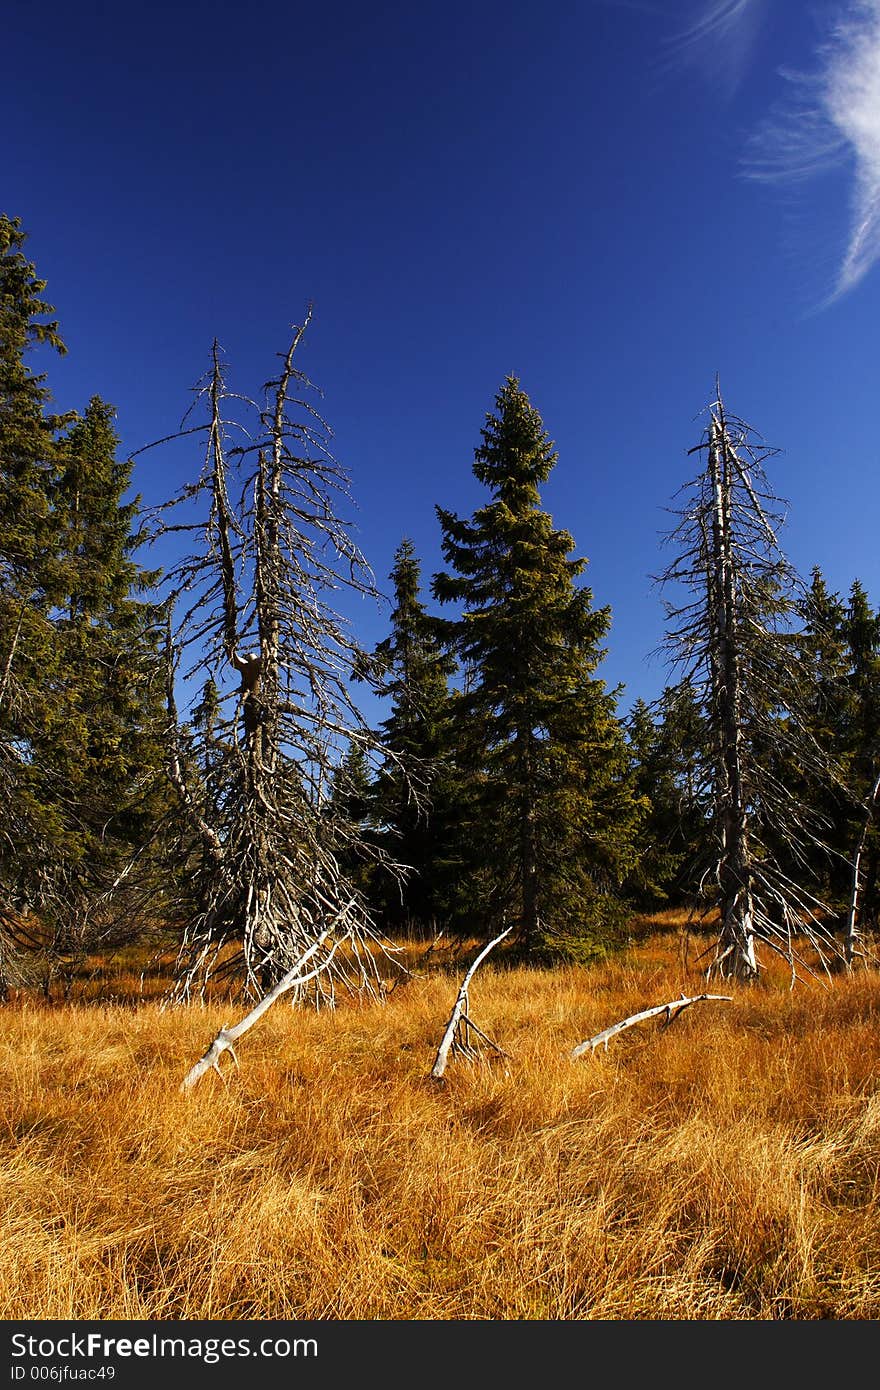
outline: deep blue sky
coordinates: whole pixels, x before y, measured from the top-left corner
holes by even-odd
[[[232,388],[255,395],[310,299],[315,317],[299,363],[321,387],[338,457],[351,475],[359,542],[383,587],[401,536],[414,539],[427,581],[441,562],[435,502],[467,515],[486,498],[470,471],[480,429],[506,374],[517,373],[560,453],[543,502],[587,558],[595,602],[613,608],[604,679],[626,685],[623,705],[656,695],[668,677],[653,651],[663,634],[663,607],[649,577],[664,564],[658,543],[672,495],[693,469],[685,451],[697,441],[717,371],[728,406],[785,451],[771,466],[771,481],[791,503],[784,548],[805,573],[816,563],[842,592],[859,576],[880,603],[878,432],[876,428],[880,147],[880,3],[789,0],[579,0],[285,4],[6,3],[0,210],[21,218],[70,351],[48,369],[59,405],[80,408],[94,392],[114,403],[126,453],[176,428],[216,335],[228,355]],[[200,467],[198,445],[191,454],[150,452],[136,461],[135,485],[149,504],[172,492]],[[366,646],[387,634],[386,616],[365,606],[357,625]]]

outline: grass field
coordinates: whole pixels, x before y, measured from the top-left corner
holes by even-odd
[[[216,1003],[163,1012],[155,999],[133,1000],[137,976],[102,977],[101,988],[118,1001],[48,1004],[22,997],[2,1008],[0,1319],[860,1319],[880,1317],[880,978],[874,971],[790,991],[784,970],[751,988],[733,986],[734,1003],[696,1005],[665,1030],[650,1022],[619,1035],[606,1050],[571,1061],[573,1045],[631,1012],[704,989],[694,944],[669,929],[645,935],[612,963],[547,972],[485,963],[471,987],[471,1016],[511,1054],[473,1065],[454,1057],[442,1085],[427,1078],[469,954],[452,966],[426,969],[381,1001],[314,1014],[280,1002],[239,1044],[240,1067],[181,1094],[180,1080],[221,1026],[242,1012]]]

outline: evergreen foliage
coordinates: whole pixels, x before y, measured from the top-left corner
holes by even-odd
[[[532,958],[591,958],[620,941],[628,910],[702,901],[721,915],[716,969],[750,979],[762,942],[804,967],[792,941],[805,933],[826,965],[835,953],[832,910],[846,923],[847,964],[880,912],[880,616],[859,579],[842,598],[815,568],[806,590],[778,546],[779,510],[762,468],[772,451],[716,397],[699,444],[700,471],[683,490],[667,580],[684,599],[668,604],[667,644],[679,677],[652,706],[638,699],[625,722],[598,672],[612,616],[596,606],[571,534],[554,526],[540,495],[558,460],[540,416],[513,375],[501,385],[473,456],[473,474],[489,495],[469,519],[437,506],[445,565],[430,587],[445,616],[427,612],[414,543],[402,540],[391,573],[394,601],[388,637],[368,656],[330,603],[337,589],[378,597],[338,506],[349,494],[306,377],[294,363],[311,311],[258,402],[235,397],[250,434],[226,414],[227,391],[217,350],[196,402],[206,408],[204,466],[159,528],[194,541],[168,578],[168,604],[156,600],[157,575],[136,562],[142,535],[131,461],[119,460],[113,408],[95,394],[82,415],[54,413],[46,376],[30,369],[30,354],[67,352],[19,220],[0,214],[0,797],[0,989],[28,977],[28,958],[52,970],[78,953],[125,939],[166,907],[157,870],[185,885],[179,994],[241,965],[245,991],[258,995],[305,953],[316,966],[316,998],[332,998],[335,980],[368,984],[380,933],[495,935],[505,922]],[[365,680],[390,709],[379,730],[370,729],[350,696],[351,681]],[[202,690],[185,723],[175,715],[181,675]],[[166,664],[158,651],[161,622],[167,623]]]
[[[391,575],[394,597],[390,634],[372,653],[378,680],[377,692],[390,701],[391,712],[381,725],[385,755],[374,789],[375,817],[387,837],[388,852],[407,869],[400,883],[386,878],[378,885],[380,914],[388,929],[421,935],[458,924],[462,855],[458,832],[464,789],[459,786],[454,759],[455,705],[448,685],[456,664],[441,640],[442,625],[428,614],[420,596],[420,566],[412,541],[404,539],[396,552]]]
[[[573,541],[542,508],[539,487],[548,480],[557,458],[540,417],[512,375],[500,389],[474,455],[473,473],[492,496],[468,521],[438,507],[444,558],[452,571],[436,574],[432,589],[439,602],[459,605],[459,616],[447,622],[448,639],[465,672],[458,700],[459,768],[468,774],[472,809],[471,902],[484,926],[512,919],[525,952],[585,955],[605,950],[619,931],[625,912],[620,889],[635,857],[635,833],[643,808],[632,786],[629,756],[613,693],[594,674],[604,654],[601,644],[610,626],[609,608],[593,609],[591,590],[578,584],[588,562],[572,557]]]
[[[815,567],[804,606],[804,634],[801,645],[810,670],[810,713],[812,734],[833,760],[838,772],[838,782],[830,788],[803,778],[804,794],[820,807],[827,827],[828,854],[820,866],[829,897],[840,910],[846,909],[852,890],[853,856],[865,830],[861,868],[860,925],[876,928],[878,913],[878,839],[874,790],[880,768],[880,616],[872,608],[866,591],[860,580],[853,581],[847,599],[829,591],[822,572]]]
[[[109,905],[108,893],[124,867],[149,836],[156,803],[159,736],[153,606],[134,597],[155,579],[135,564],[137,502],[121,501],[131,479],[131,464],[117,462],[111,408],[95,396],[83,416],[52,414],[45,376],[32,374],[24,358],[35,346],[65,351],[51,307],[41,298],[45,286],[24,254],[25,235],[18,220],[0,216],[0,671],[0,776],[7,811],[0,848],[0,891],[8,938],[43,943],[50,970],[60,957],[112,938],[124,929],[117,908]]]
[[[692,898],[697,889],[700,867],[706,863],[709,834],[708,795],[701,752],[706,742],[704,718],[689,680],[666,688],[653,708],[640,698],[634,702],[627,724],[630,751],[634,762],[635,787],[650,808],[638,835],[640,852],[629,881],[632,896],[641,908],[654,909],[667,905],[677,905]]]
[[[163,774],[164,692],[158,650],[160,608],[150,597],[159,573],[143,569],[133,558],[142,540],[138,522],[140,498],[123,501],[131,482],[132,462],[116,460],[119,439],[113,427],[114,408],[94,396],[81,419],[75,421],[58,442],[51,501],[58,534],[58,549],[54,558],[56,600],[51,617],[61,676],[35,752],[34,765],[46,781],[43,803],[49,803],[52,783],[62,790],[66,839],[74,850],[64,893],[72,915],[73,945],[99,934],[125,929],[121,901],[92,921],[96,900],[106,893],[130,858],[143,852],[168,804]]]
[[[46,286],[24,253],[26,237],[19,220],[0,214],[0,673],[0,789],[6,810],[0,842],[0,905],[7,934],[15,931],[19,917],[40,906],[50,893],[51,846],[57,830],[51,808],[42,806],[30,782],[32,740],[43,724],[48,689],[57,677],[58,661],[49,614],[55,596],[51,586],[51,561],[56,547],[57,531],[49,500],[55,456],[55,432],[63,422],[49,413],[50,395],[43,376],[31,372],[25,355],[42,345],[62,354],[66,351],[52,307],[41,297]]]

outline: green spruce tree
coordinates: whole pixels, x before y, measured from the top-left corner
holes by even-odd
[[[851,965],[860,941],[868,931],[875,933],[880,925],[880,613],[872,608],[863,584],[856,579],[851,586],[848,606],[843,626],[850,658],[849,692],[850,704],[845,740],[848,757],[848,784],[859,805],[847,843],[853,871],[846,931],[848,959]]]
[[[61,817],[70,854],[66,892],[73,946],[109,939],[128,928],[120,903],[111,904],[107,893],[126,864],[149,841],[167,800],[163,772],[164,687],[158,651],[159,607],[148,597],[159,575],[137,564],[139,498],[124,501],[131,482],[132,462],[116,460],[119,439],[112,424],[114,409],[96,396],[59,440],[50,497],[58,538],[53,564],[56,601],[51,615],[61,675],[41,732],[37,765],[44,780],[44,801],[50,801],[53,787],[62,794]]]
[[[154,809],[160,738],[153,606],[132,596],[154,579],[134,563],[136,502],[122,503],[132,469],[116,461],[111,409],[95,397],[83,417],[54,415],[45,378],[29,371],[25,355],[36,346],[65,351],[51,307],[41,298],[45,286],[24,254],[25,236],[18,221],[0,216],[0,783],[7,811],[0,843],[0,904],[9,932],[42,941],[50,968],[59,956],[108,934],[114,914],[108,895],[123,867],[145,841]]]
[[[461,790],[453,755],[454,704],[448,687],[456,663],[440,641],[440,624],[428,614],[420,597],[420,565],[411,539],[404,539],[396,552],[391,576],[395,605],[391,615],[391,633],[372,653],[379,682],[378,693],[390,701],[390,713],[381,725],[386,755],[375,786],[375,816],[387,839],[388,855],[406,868],[405,876],[376,881],[381,919],[389,931],[421,935],[454,925],[462,859],[458,817],[462,808]]]
[[[639,699],[634,703],[627,725],[636,788],[650,809],[640,832],[640,854],[629,881],[636,902],[645,909],[682,905],[690,900],[707,861],[709,845],[708,794],[701,768],[701,753],[706,737],[704,723],[691,684],[686,681],[666,688],[654,707]]]
[[[0,214],[0,791],[5,805],[0,836],[0,922],[5,944],[0,944],[0,985],[16,980],[15,943],[23,932],[28,939],[30,921],[52,894],[52,866],[58,833],[56,796],[44,806],[33,783],[34,747],[59,677],[60,663],[49,613],[56,598],[53,558],[57,548],[57,526],[49,498],[55,465],[55,433],[66,422],[49,412],[51,398],[43,375],[32,372],[26,361],[28,353],[43,346],[61,354],[66,351],[52,307],[42,297],[45,287],[25,253],[26,236],[19,220]]]
[[[514,376],[499,391],[474,456],[474,474],[492,496],[468,521],[438,507],[443,555],[452,572],[437,573],[432,588],[439,602],[458,604],[460,614],[447,625],[451,644],[465,671],[459,702],[463,762],[470,763],[479,815],[474,818],[474,855],[483,875],[474,885],[474,905],[492,932],[502,919],[515,922],[521,949],[533,953],[587,955],[603,951],[619,934],[626,910],[620,890],[635,857],[635,832],[644,808],[634,792],[626,743],[615,697],[594,674],[605,653],[601,645],[610,628],[610,609],[594,609],[591,591],[578,583],[588,562],[572,556],[573,539],[542,509],[540,491],[558,460],[539,416]]]

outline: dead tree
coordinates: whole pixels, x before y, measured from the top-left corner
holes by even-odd
[[[869,795],[863,804],[863,821],[853,858],[850,896],[844,934],[844,951],[847,970],[851,971],[857,958],[862,955],[862,917],[865,885],[863,859],[868,838],[880,806],[880,772],[878,772]]]
[[[327,789],[343,750],[355,745],[371,756],[379,744],[349,694],[351,673],[369,671],[368,661],[329,600],[338,590],[378,600],[372,576],[338,511],[349,498],[347,477],[330,453],[330,430],[309,399],[314,388],[295,363],[312,311],[295,333],[261,404],[228,392],[216,343],[210,371],[195,395],[208,420],[181,433],[205,432],[207,444],[201,475],[160,512],[158,530],[167,540],[183,537],[191,549],[168,570],[168,641],[169,772],[189,835],[196,912],[187,927],[179,960],[177,995],[185,998],[217,974],[241,972],[247,997],[263,996],[315,947],[309,984],[316,1000],[331,1001],[338,981],[360,989],[379,978],[373,950],[379,941],[365,904],[340,867],[340,849],[357,840],[357,828],[341,822]],[[188,686],[204,693],[198,710],[192,694],[187,719],[178,716],[178,691]],[[345,920],[346,949],[338,952],[334,934],[323,938],[327,922]]]
[[[220,1058],[227,1050],[237,1068],[239,1064],[233,1044],[261,1018],[284,993],[300,989],[305,984],[317,978],[327,967],[326,958],[317,966],[309,967],[312,959],[319,956],[324,945],[332,935],[334,940],[330,950],[335,953],[347,939],[344,916],[328,925],[299,959],[266,995],[236,1025],[222,1026],[204,1055],[191,1067],[182,1081],[180,1090],[184,1091],[194,1086],[208,1070],[213,1070],[224,1079],[219,1063]]]
[[[502,1057],[507,1055],[502,1048],[484,1033],[469,1017],[469,987],[478,968],[488,955],[513,929],[512,925],[507,927],[481,949],[464,975],[453,1009],[443,1034],[430,1075],[432,1080],[443,1081],[450,1054],[458,1053],[470,1060],[477,1055],[471,1042],[470,1035],[481,1040]]]
[[[795,979],[800,969],[811,970],[798,943],[809,942],[822,968],[840,952],[828,927],[828,911],[810,888],[810,854],[826,851],[819,816],[793,788],[806,772],[816,783],[835,776],[830,761],[811,735],[805,710],[808,687],[793,628],[803,585],[779,546],[778,531],[784,519],[781,500],[770,491],[763,464],[779,450],[768,447],[747,423],[727,413],[718,389],[701,442],[688,452],[701,458],[701,472],[682,489],[677,524],[665,539],[677,553],[660,580],[666,590],[676,584],[691,595],[684,603],[667,602],[666,646],[674,666],[695,691],[708,735],[701,772],[711,800],[712,843],[702,887],[712,886],[721,924],[709,974],[753,980],[760,968],[757,949],[759,941],[786,957]],[[797,876],[783,868],[772,851],[782,840]]]
[[[717,1002],[733,1002],[732,997],[705,993],[689,998],[683,995],[676,1000],[638,1012],[608,1027],[577,1045],[569,1054],[572,1061],[587,1053],[592,1053],[601,1044],[607,1052],[609,1040],[625,1030],[651,1018],[665,1015],[664,1027],[668,1027],[688,1008],[697,1003],[710,1001]]]

